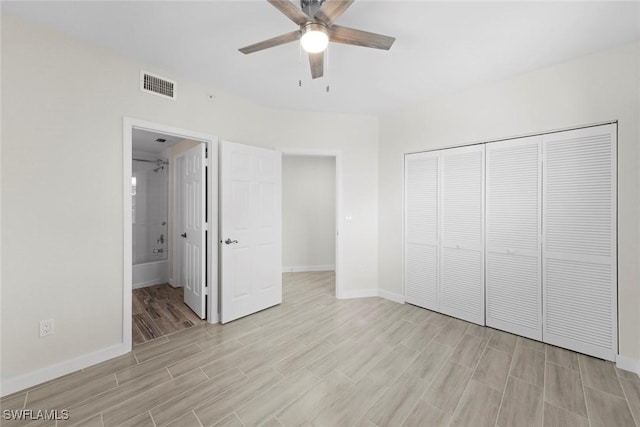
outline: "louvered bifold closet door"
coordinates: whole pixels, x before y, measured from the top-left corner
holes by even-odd
[[[541,136],[537,136],[487,144],[486,149],[486,325],[537,340],[542,340],[541,247]]]
[[[543,141],[543,295],[544,341],[553,344],[609,360],[615,360],[617,348],[616,197],[616,125],[605,125],[590,128],[545,135]]]
[[[440,312],[478,324],[485,325],[484,312],[485,305],[484,294],[484,145],[473,146],[444,150],[441,154],[441,216],[441,251]]]
[[[439,253],[438,231],[439,205],[438,200],[439,194],[439,154],[435,152],[411,154],[405,157],[405,298],[406,302],[429,309],[439,311],[438,275]]]

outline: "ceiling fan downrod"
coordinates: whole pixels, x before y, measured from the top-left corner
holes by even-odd
[[[350,7],[354,0],[300,0],[301,10],[290,0],[266,0],[297,25],[298,29],[239,49],[243,54],[248,54],[300,40],[301,46],[308,54],[312,80],[323,76],[326,47],[331,42],[377,49],[389,50],[396,38],[338,25],[334,22]]]
[[[300,0],[301,7],[302,11],[306,13],[308,16],[313,17],[318,9],[322,6],[325,1],[326,0]]]

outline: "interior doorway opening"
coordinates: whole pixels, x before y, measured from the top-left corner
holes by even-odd
[[[283,211],[283,280],[287,282],[306,275],[324,283],[332,282],[336,297],[341,298],[340,265],[339,261],[340,249],[341,173],[341,160],[340,153],[336,151],[326,151],[291,149],[282,149],[283,155],[282,165]]]
[[[130,350],[132,345],[172,333],[205,321],[216,324],[218,317],[217,255],[217,204],[217,138],[201,133],[143,121],[125,118],[123,143],[124,215],[123,250],[123,342]]]
[[[133,260],[132,285],[133,289],[132,308],[132,333],[134,345],[194,326],[206,318],[206,295],[204,299],[198,294],[204,290],[196,283],[203,283],[206,275],[206,262],[198,266],[198,252],[202,251],[200,263],[206,256],[205,239],[199,238],[194,246],[191,241],[195,236],[187,236],[197,230],[197,222],[206,234],[206,179],[205,150],[202,142],[142,129],[134,129],[132,135],[132,216]]]

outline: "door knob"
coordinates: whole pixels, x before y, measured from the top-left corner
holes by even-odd
[[[187,233],[185,232],[181,234],[181,237],[186,238],[187,238]]]
[[[231,244],[238,243],[238,241],[236,240],[232,240],[229,238],[227,238],[224,243],[228,245]]]

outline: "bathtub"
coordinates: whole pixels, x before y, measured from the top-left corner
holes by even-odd
[[[168,279],[169,263],[168,258],[164,260],[147,262],[133,265],[132,272],[132,287],[135,289],[164,283],[168,283]]]

